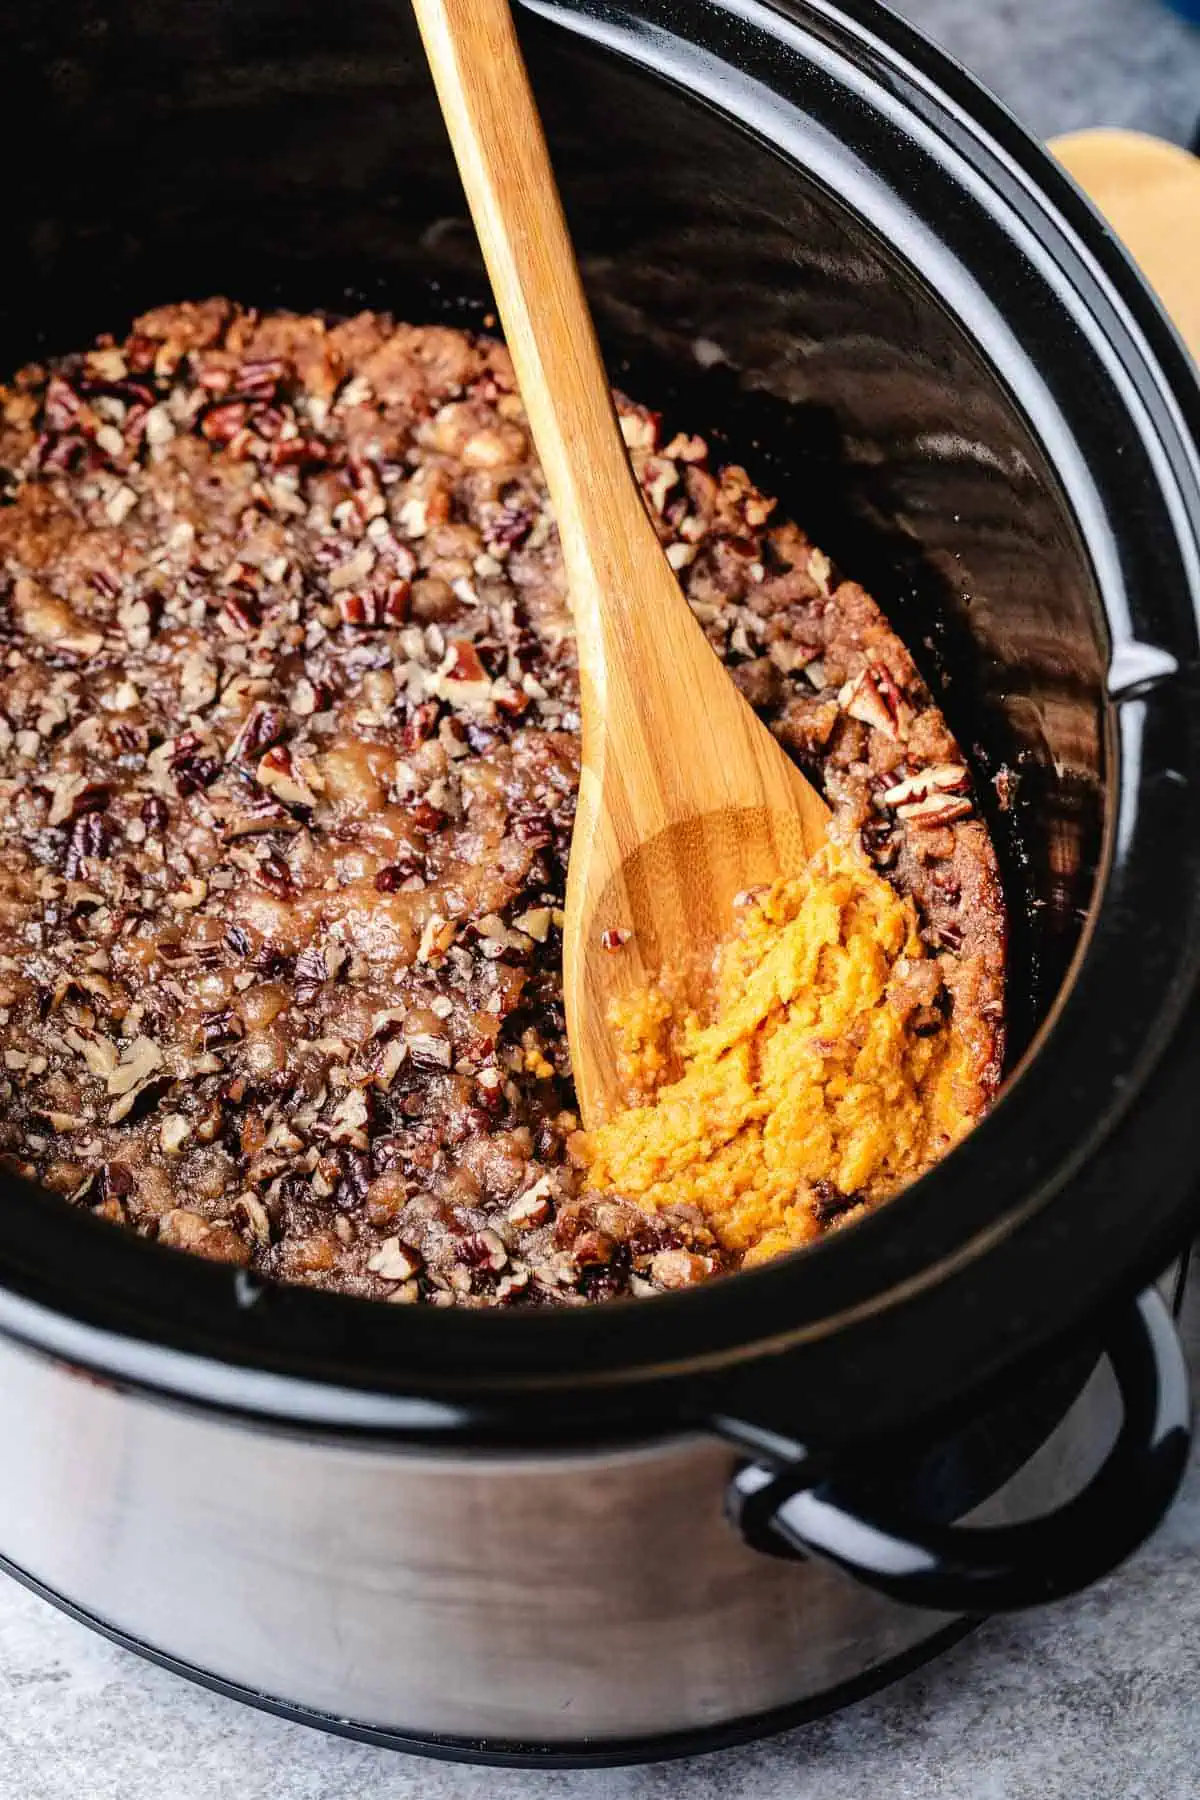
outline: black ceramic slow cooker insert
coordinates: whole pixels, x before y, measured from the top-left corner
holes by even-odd
[[[916,657],[976,769],[1011,904],[1011,1072],[996,1109],[943,1164],[871,1218],[805,1252],[680,1295],[565,1312],[426,1312],[280,1288],[131,1239],[9,1179],[0,1206],[0,1325],[10,1501],[0,1501],[0,1556],[115,1634],[239,1691],[385,1737],[496,1752],[610,1755],[820,1700],[926,1641],[914,1607],[984,1610],[1076,1587],[1132,1546],[1168,1503],[1187,1445],[1179,1362],[1153,1301],[1134,1297],[1187,1239],[1195,1214],[1200,726],[1196,709],[1200,397],[1186,357],[1127,258],[1061,171],[972,80],[870,0],[539,0],[521,10],[521,30],[610,370],[626,390],[727,448],[877,598]],[[477,251],[412,24],[403,5],[209,0],[186,9],[72,0],[53,9],[0,6],[9,278],[0,297],[0,356],[8,367],[79,344],[153,304],[220,291],[252,303],[478,322],[489,305]],[[587,1537],[601,1491],[630,1568],[639,1510],[704,1539],[709,1619],[753,1637],[842,1646],[791,1679],[760,1679],[751,1648],[724,1688],[702,1672],[586,1705],[616,1654],[634,1667],[668,1620],[679,1638],[697,1622],[665,1575],[654,1603],[577,1593],[580,1639],[506,1689],[482,1549],[454,1509],[472,1494],[516,1567],[517,1516],[535,1508],[524,1586],[571,1585],[571,1529]],[[1071,1406],[1102,1348],[1111,1348],[1128,1413],[1113,1459],[1064,1523],[973,1543],[944,1525],[1005,1485]],[[413,1685],[414,1644],[365,1597],[401,1566],[424,1595],[437,1490],[436,1552],[453,1574],[458,1637],[430,1597],[426,1639],[458,1674]],[[277,1581],[250,1616],[220,1539],[216,1469],[237,1475],[249,1548],[270,1540]],[[327,1609],[392,1676],[386,1690],[321,1661]],[[845,1574],[765,1558],[790,1535],[834,1556],[904,1603],[860,1598]],[[172,1606],[165,1613],[135,1573],[150,1492]],[[536,1682],[574,1681],[584,1726],[571,1736]],[[374,1574],[329,1549],[357,1504]],[[261,1619],[295,1605],[286,1655],[268,1655]],[[60,1495],[68,1475],[90,1520],[71,1537]],[[1021,1504],[1058,1508],[1069,1493],[1050,1483]],[[1104,1445],[1102,1433],[1074,1470],[1086,1486]],[[80,1551],[103,1528],[106,1568]],[[735,1446],[749,1460],[730,1496]]]

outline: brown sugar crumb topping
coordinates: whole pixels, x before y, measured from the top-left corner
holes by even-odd
[[[126,340],[22,371],[0,394],[0,1147],[7,1163],[85,1209],[167,1244],[296,1281],[412,1304],[564,1304],[679,1287],[738,1264],[690,1206],[645,1210],[587,1189],[561,1009],[561,920],[580,746],[576,666],[557,537],[504,348],[448,328],[256,313],[217,299],[147,313]],[[877,610],[737,468],[714,469],[702,438],[662,436],[654,414],[620,400],[626,443],[694,612],[750,701],[828,794],[837,820],[899,892],[913,896],[937,991],[967,1046],[968,1104],[981,1111],[995,1090],[1002,1048],[1003,913],[992,853],[961,755],[905,651]]]

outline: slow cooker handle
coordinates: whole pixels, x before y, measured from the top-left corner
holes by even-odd
[[[783,1469],[760,1462],[745,1464],[735,1475],[728,1494],[729,1515],[752,1545],[802,1557],[812,1555],[831,1561],[867,1585],[903,1603],[956,1613],[987,1614],[1035,1606],[1080,1591],[1113,1569],[1155,1529],[1173,1501],[1186,1465],[1192,1429],[1187,1368],[1169,1310],[1152,1287],[1118,1320],[1106,1348],[1123,1404],[1123,1424],[1107,1460],[1083,1491],[1048,1516],[1005,1526],[940,1525],[906,1517],[875,1500],[859,1506],[850,1487],[833,1480],[806,1483],[803,1459]]]

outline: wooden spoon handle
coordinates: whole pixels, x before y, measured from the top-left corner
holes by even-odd
[[[413,5],[563,539],[563,549],[579,634],[603,623],[589,616],[596,591],[609,596],[625,591],[620,571],[608,567],[614,542],[654,533],[631,475],[588,305],[582,287],[541,124],[507,0],[413,0]]]

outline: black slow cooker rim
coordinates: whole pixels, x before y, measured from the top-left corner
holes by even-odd
[[[475,1433],[510,1441],[652,1427],[738,1407],[776,1417],[809,1442],[834,1442],[935,1416],[1089,1320],[1104,1302],[1146,1276],[1184,1238],[1192,1218],[1186,1156],[1162,1156],[1162,1116],[1194,1063],[1200,907],[1200,823],[1187,803],[1200,767],[1196,717],[1200,400],[1185,354],[1127,258],[1054,162],[970,76],[873,0],[698,0],[684,24],[668,0],[647,0],[634,10],[602,0],[533,0],[533,10],[612,44],[673,80],[692,86],[697,57],[735,117],[749,66],[771,65],[774,115],[796,122],[805,53],[851,66],[875,105],[885,100],[961,188],[969,173],[974,222],[997,252],[1036,243],[1048,259],[1064,363],[1103,355],[1123,398],[1130,448],[1158,470],[1124,513],[1087,514],[1085,471],[1058,469],[1086,533],[1110,534],[1134,577],[1099,574],[1111,642],[1109,731],[1114,777],[1102,902],[1058,1015],[994,1111],[949,1160],[871,1219],[799,1256],[683,1294],[592,1309],[500,1315],[399,1308],[259,1282],[123,1235],[15,1181],[0,1208],[0,1330],[96,1374],[258,1417],[426,1439]],[[1179,574],[1174,593],[1139,589],[1137,547],[1157,534],[1173,542]],[[1151,1166],[1162,1174],[1135,1209],[1105,1192],[1098,1152],[1115,1168]],[[733,28],[749,64],[714,62]],[[1004,1203],[1003,1184],[1020,1187],[1021,1204]]]

